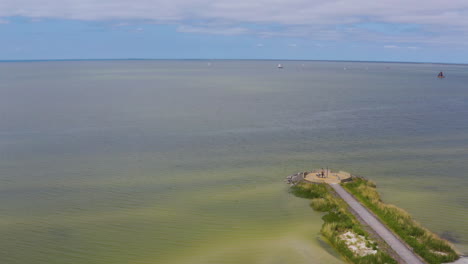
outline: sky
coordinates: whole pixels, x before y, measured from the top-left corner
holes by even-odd
[[[0,60],[85,59],[270,59],[390,61],[468,63],[468,0],[248,0],[0,0]]]

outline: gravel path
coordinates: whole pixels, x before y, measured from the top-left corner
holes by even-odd
[[[329,184],[340,196],[343,200],[347,202],[350,207],[374,230],[401,258],[405,263],[410,264],[423,264],[425,263],[403,243],[386,227],[372,214],[341,186],[338,184]]]

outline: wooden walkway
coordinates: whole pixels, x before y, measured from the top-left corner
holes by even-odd
[[[406,264],[425,264],[422,260],[401,241],[384,225],[371,213],[362,205],[350,194],[339,184],[335,183],[331,183],[330,185],[338,194],[360,217],[363,221],[379,235],[400,257]]]

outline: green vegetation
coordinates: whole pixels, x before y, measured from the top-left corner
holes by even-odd
[[[351,182],[343,184],[343,186],[381,219],[381,221],[397,234],[418,254],[430,264],[437,264],[454,261],[460,257],[457,254],[447,241],[442,239],[422,226],[414,220],[412,218],[409,213],[393,205],[383,203],[378,192],[377,192],[375,183],[361,178],[356,178]]]
[[[328,213],[323,216],[324,223],[321,229],[321,233],[329,242],[344,258],[347,262],[358,264],[381,264],[385,263],[392,264],[398,263],[387,254],[382,251],[377,247],[376,243],[369,240],[369,235],[362,227],[359,221],[349,212],[347,204],[341,199],[332,194],[330,187],[324,184],[319,184],[301,183],[291,188],[292,193],[299,197],[311,199],[311,207],[315,210]],[[377,250],[377,254],[370,254],[362,256],[352,251],[341,236],[349,231],[360,236],[365,237],[366,242],[366,246],[373,250]]]

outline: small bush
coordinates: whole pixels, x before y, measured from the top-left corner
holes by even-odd
[[[323,212],[329,211],[330,210],[332,206],[328,201],[327,199],[323,198],[315,198],[311,200],[311,207],[315,210]]]
[[[306,198],[310,199],[323,197],[327,194],[327,190],[325,186],[320,184],[316,184],[300,183],[290,188],[290,192],[294,194],[296,196],[302,198]]]

